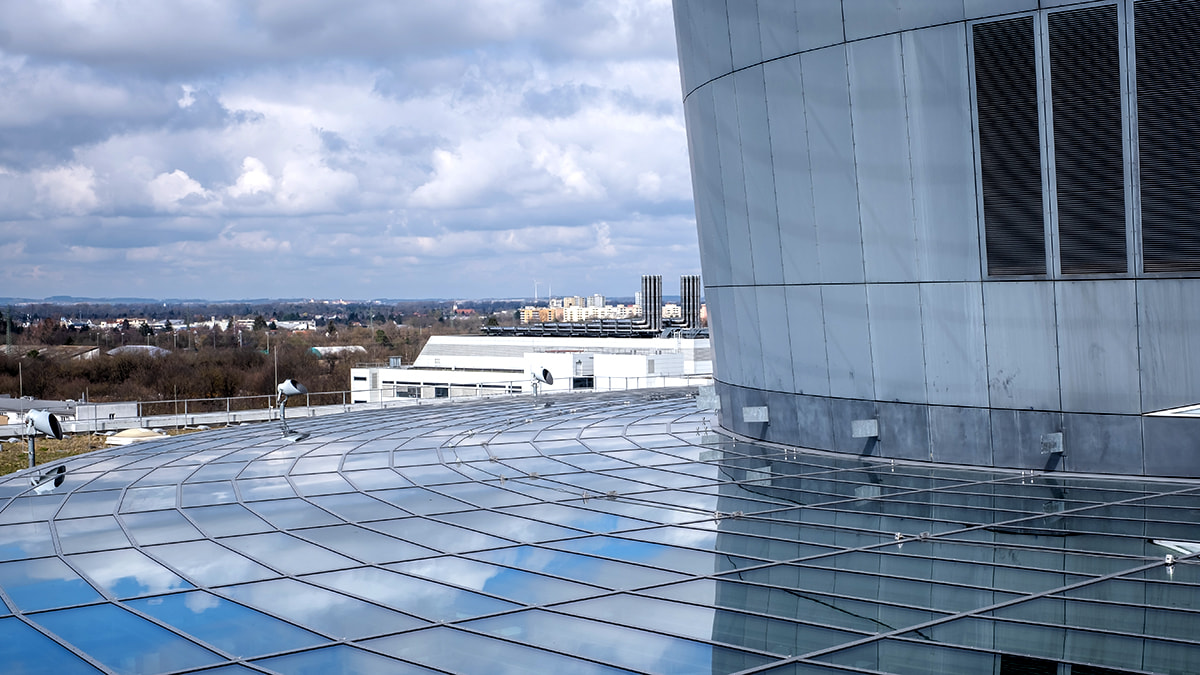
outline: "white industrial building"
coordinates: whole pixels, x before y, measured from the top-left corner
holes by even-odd
[[[553,376],[553,384],[539,384],[539,391],[561,391],[580,390],[603,391],[686,385],[712,375],[711,347],[708,339],[668,338],[475,336],[432,336],[412,366],[366,366],[353,368],[351,372],[351,390],[354,403],[376,402],[405,398],[441,398],[496,393],[523,393],[532,392],[533,374],[548,370]]]

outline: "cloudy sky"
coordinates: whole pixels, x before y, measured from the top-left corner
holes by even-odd
[[[670,0],[353,0],[23,0],[0,3],[0,271],[0,296],[40,298],[55,295],[225,299],[266,297],[379,298],[531,296],[538,280],[539,293],[633,295],[642,273],[662,273],[665,293],[675,293],[678,275],[700,272]]]

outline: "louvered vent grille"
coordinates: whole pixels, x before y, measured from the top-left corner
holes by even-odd
[[[1046,273],[1034,34],[1032,16],[980,24],[973,26],[975,74],[988,274],[994,276],[1042,274]]]
[[[1059,246],[1062,274],[1126,273],[1127,269],[1118,21],[1116,5],[1049,14],[1048,25]]]
[[[1143,258],[1145,272],[1200,271],[1200,106],[1200,3],[1189,1],[1144,0],[1134,5],[1136,52]]]

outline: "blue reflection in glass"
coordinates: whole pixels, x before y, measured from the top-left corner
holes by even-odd
[[[389,605],[402,611],[437,621],[447,621],[483,615],[515,608],[516,604],[448,586],[376,568],[360,568],[311,576],[306,579],[338,590]]]
[[[313,633],[208,593],[197,591],[187,593],[130,601],[129,606],[240,658],[249,658],[266,654],[308,647],[323,643],[325,639]]]
[[[69,556],[70,563],[109,593],[118,598],[127,598],[193,587],[174,573],[136,550],[124,549],[122,550]]]
[[[569,644],[571,653],[594,660],[640,671],[671,673],[729,673],[757,666],[775,660],[763,656],[685,639],[672,637],[538,610],[527,611],[466,622],[465,626],[505,638],[552,649],[560,649]]]
[[[29,617],[117,673],[136,673],[159,672],[212,665],[225,662],[220,656],[127,611],[111,605],[96,605],[38,614]]]
[[[422,626],[427,624],[415,618],[341,594],[290,579],[272,581],[222,588],[221,593],[239,602],[259,608],[335,638],[356,638],[400,631]]]
[[[46,522],[0,526],[0,561],[7,560],[15,560],[39,556],[51,556],[55,553],[49,527]]]
[[[468,557],[575,580],[612,589],[625,589],[675,581],[684,577],[668,571],[601,559],[582,555],[530,546],[520,546],[473,554]]]
[[[461,673],[487,673],[491,675],[540,675],[546,673],[569,673],[573,675],[612,675],[629,671],[589,662],[523,645],[506,642],[475,634],[444,627],[436,627],[431,629],[382,638],[366,643],[370,647],[398,657],[424,664],[450,672]]]
[[[596,536],[557,543],[553,546],[582,553],[594,554],[626,561],[650,565],[658,568],[678,570],[685,573],[700,574],[709,574],[716,568],[715,555],[671,546],[607,536]]]
[[[344,645],[338,645],[312,651],[256,661],[255,664],[285,675],[355,675],[361,673],[386,673],[400,675],[433,675],[433,671],[417,666],[400,662],[389,658]]]
[[[527,604],[538,605],[577,599],[605,592],[603,589],[523,571],[460,558],[443,557],[394,565],[388,567],[405,573],[481,591]]]
[[[0,585],[19,609],[23,611],[31,611],[79,604],[101,600],[100,594],[57,557],[0,563]]]
[[[0,663],[6,673],[94,673],[100,672],[63,647],[17,619],[10,617],[0,620]]]

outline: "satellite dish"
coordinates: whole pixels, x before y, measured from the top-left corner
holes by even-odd
[[[26,416],[27,425],[31,426],[35,430],[58,440],[63,439],[63,434],[61,426],[57,417],[53,414],[47,411],[41,410],[30,410]]]

